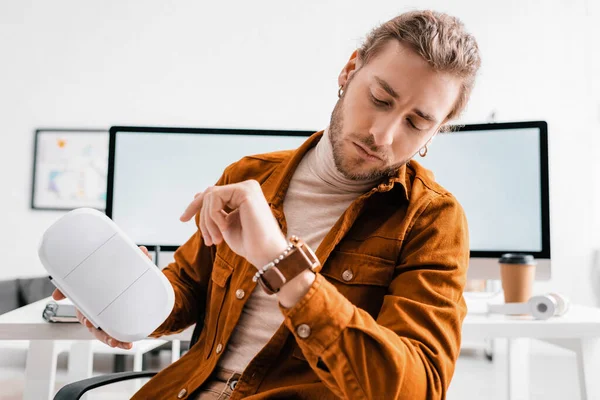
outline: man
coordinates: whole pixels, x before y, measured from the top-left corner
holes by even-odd
[[[458,20],[444,14],[427,11],[402,14],[374,30],[360,49],[354,52],[339,75],[339,98],[326,131],[316,133],[296,151],[249,156],[228,167],[216,186],[199,193],[181,217],[184,222],[195,215],[199,231],[175,253],[175,261],[163,270],[175,289],[176,301],[171,316],[151,335],[156,337],[182,330],[197,322],[197,315],[205,311],[204,326],[198,341],[182,358],[159,373],[137,392],[133,399],[212,398],[289,399],[444,399],[459,355],[461,324],[467,310],[462,296],[469,255],[467,226],[464,213],[455,198],[436,183],[432,174],[410,159],[418,153],[425,157],[433,137],[465,108],[480,62],[477,45]],[[100,339],[112,346],[129,347],[92,328],[82,317],[82,321]]]

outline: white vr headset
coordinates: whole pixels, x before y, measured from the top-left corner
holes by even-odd
[[[555,316],[562,316],[568,311],[570,304],[567,298],[556,293],[548,293],[548,294],[531,297],[529,301],[522,303],[488,304],[488,312],[491,313],[511,315],[531,315],[536,319],[541,320],[545,320]]]
[[[50,275],[55,286],[65,294],[91,323],[119,341],[131,342],[145,338],[157,328],[169,315],[174,305],[174,292],[170,283],[164,275],[143,253],[110,218],[95,209],[79,208],[64,215],[46,230],[39,245],[39,257],[43,265]]]

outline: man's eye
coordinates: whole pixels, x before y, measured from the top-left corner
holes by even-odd
[[[423,130],[416,127],[410,118],[408,118],[406,119],[411,127],[416,130],[421,131]]]
[[[378,106],[385,107],[389,107],[390,105],[389,103],[384,101],[377,98],[371,94],[371,99],[374,104]]]

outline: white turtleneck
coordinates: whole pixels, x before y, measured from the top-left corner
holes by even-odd
[[[355,181],[347,179],[338,171],[333,158],[333,152],[328,129],[326,129],[319,143],[307,152],[295,171],[284,199],[283,206],[288,236],[296,235],[304,240],[312,249],[316,250],[325,236],[341,215],[358,196],[374,187],[380,181]],[[268,295],[257,285],[243,309],[241,317],[219,362],[220,367],[239,372],[243,371],[252,359],[266,344],[282,323],[284,318],[278,307],[277,297]]]

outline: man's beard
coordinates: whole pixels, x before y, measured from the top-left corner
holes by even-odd
[[[349,161],[346,154],[344,154],[342,138],[343,126],[343,103],[344,97],[343,94],[336,104],[332,113],[329,129],[329,135],[333,151],[334,162],[339,172],[347,179],[358,181],[365,180],[375,180],[387,177],[395,176],[398,170],[402,165],[406,164],[409,160],[379,169],[375,167],[361,172],[354,172],[349,170],[346,166]],[[356,140],[376,154],[381,155],[381,150],[376,148],[374,137],[370,135],[363,139],[360,135],[352,135]],[[346,87],[346,91],[349,85],[349,81]]]

